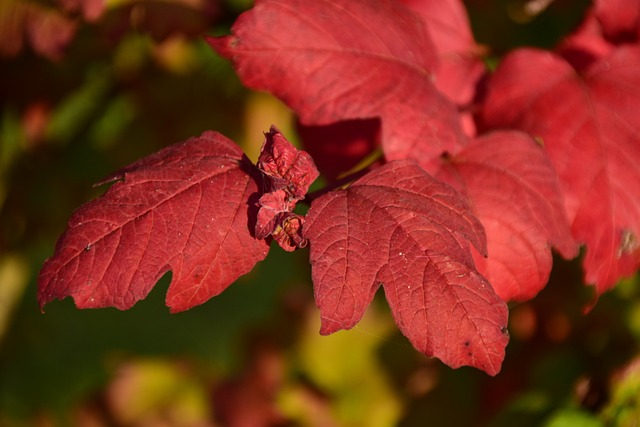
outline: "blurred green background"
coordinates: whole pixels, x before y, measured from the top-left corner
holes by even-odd
[[[290,255],[277,248],[255,270],[219,296],[185,313],[170,315],[163,302],[170,277],[163,278],[148,298],[124,313],[114,309],[76,310],[70,300],[51,303],[42,314],[35,300],[37,274],[74,209],[105,190],[91,185],[111,172],[143,156],[208,129],[217,130],[237,141],[254,160],[262,142],[262,134],[272,123],[296,141],[292,114],[277,99],[242,88],[229,63],[216,56],[202,39],[202,34],[223,34],[251,1],[215,0],[1,0],[0,15],[0,426],[425,426],[563,426],[640,425],[640,294],[637,277],[626,281],[602,298],[586,317],[582,311],[591,294],[581,283],[580,263],[557,260],[548,287],[533,301],[512,306],[510,321],[511,340],[502,372],[495,379],[468,367],[454,371],[417,353],[396,330],[381,294],[355,329],[321,338],[305,249]],[[490,48],[494,59],[517,45],[551,47],[580,22],[588,1],[554,1],[538,15],[522,14],[524,1],[467,1],[477,39]]]

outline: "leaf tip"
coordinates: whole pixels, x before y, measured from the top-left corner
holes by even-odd
[[[205,35],[204,38],[207,43],[214,51],[225,58],[229,59],[233,56],[231,51],[238,46],[239,41],[238,37],[232,35],[218,36],[211,36]]]
[[[43,296],[43,295],[39,293],[37,298],[37,302],[41,313],[44,314],[45,312],[44,308],[50,301],[51,303],[51,298],[47,296]]]
[[[327,336],[332,334],[342,329],[348,329],[339,323],[326,317],[321,317],[321,325],[319,333],[323,336]]]

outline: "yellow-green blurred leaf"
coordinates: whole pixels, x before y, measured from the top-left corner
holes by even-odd
[[[376,351],[386,340],[393,328],[391,319],[382,315],[372,307],[354,330],[337,332],[329,336],[320,336],[318,332],[320,324],[315,310],[308,321],[305,333],[300,344],[298,357],[301,370],[323,391],[330,395],[331,412],[340,425],[353,426],[365,425],[375,427],[391,426],[396,424],[402,411],[402,405],[398,396],[390,385],[384,370],[377,357]],[[290,406],[282,409],[293,418],[297,412],[291,403],[297,400],[288,396]],[[296,420],[306,425],[313,426],[313,420],[306,417]],[[304,402],[305,398],[298,396],[298,402]]]
[[[118,370],[115,379],[107,388],[107,402],[113,417],[122,425],[140,426],[153,425],[163,425],[181,427],[205,427],[212,426],[208,399],[205,387],[189,373],[188,367],[162,359],[140,359],[123,364]]]
[[[614,380],[611,397],[609,402],[602,413],[602,419],[609,425],[613,425],[621,427],[637,427],[640,423],[640,358],[637,358],[629,364],[624,371],[617,376]]]

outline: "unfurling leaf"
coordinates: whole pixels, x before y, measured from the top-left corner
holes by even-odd
[[[301,231],[304,220],[302,216],[292,213],[298,201],[304,198],[310,186],[319,174],[310,155],[304,151],[296,149],[273,125],[269,132],[265,134],[265,139],[258,161],[257,166],[264,176],[264,192],[258,203],[259,208],[256,225],[256,237],[265,238],[271,234],[281,247],[287,251],[292,251],[306,246],[307,242],[301,235]]]
[[[262,147],[257,166],[268,178],[266,180],[268,187],[264,192],[271,192],[284,189],[291,199],[298,201],[304,198],[310,185],[315,181],[319,174],[311,157],[307,152],[296,149],[273,125],[269,132],[265,134],[265,141]]]
[[[268,243],[254,237],[255,199],[258,192],[255,168],[232,141],[217,133],[207,131],[199,137],[168,147],[125,168],[108,178],[104,182],[116,181],[103,196],[80,207],[71,217],[68,228],[58,241],[54,256],[46,261],[40,274],[38,298],[41,307],[56,298],[72,297],[79,308],[88,308],[112,306],[122,309],[128,309],[147,295],[160,277],[170,269],[174,275],[165,300],[172,312],[182,311],[202,303],[221,292],[241,275],[248,272],[268,254]]]
[[[417,349],[427,355],[437,357],[452,367],[471,365],[494,375],[499,372],[508,338],[506,331],[508,313],[505,303],[496,295],[491,286],[475,269],[469,246],[469,241],[482,253],[486,252],[484,229],[471,212],[463,197],[451,187],[434,179],[412,161],[394,161],[368,174],[345,189],[328,193],[314,200],[307,215],[304,234],[310,243],[310,258],[316,301],[321,313],[323,334],[351,328],[360,320],[378,288],[382,286],[398,327]]]

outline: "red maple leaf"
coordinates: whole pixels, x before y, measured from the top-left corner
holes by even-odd
[[[108,178],[104,182],[116,181],[103,196],[80,207],[71,217],[68,228],[58,241],[54,256],[46,261],[40,274],[38,298],[41,307],[52,300],[72,296],[78,308],[114,306],[120,309],[127,309],[146,296],[161,276],[171,269],[174,276],[165,301],[173,312],[182,311],[202,303],[221,292],[241,275],[250,271],[256,263],[267,257],[268,243],[253,237],[250,226],[254,203],[248,203],[259,191],[253,174],[257,172],[236,144],[218,133],[207,132],[199,137],[168,147],[125,168]]]
[[[586,283],[595,283],[599,294],[610,288],[621,278],[634,273],[640,264],[640,188],[637,184],[640,180],[640,122],[638,114],[640,110],[640,49],[636,47],[619,47],[612,54],[594,63],[578,73],[564,60],[553,53],[527,49],[516,50],[504,59],[491,81],[482,117],[485,125],[493,128],[508,127],[521,129],[542,140],[549,156],[558,173],[574,238],[587,246],[584,262]]]
[[[481,252],[485,253],[485,239],[483,227],[472,214],[463,197],[451,187],[432,178],[412,160],[390,162],[363,177],[345,189],[328,193],[313,201],[306,218],[304,234],[310,241],[310,257],[316,302],[322,317],[321,333],[326,334],[353,327],[361,318],[378,288],[382,285],[398,327],[417,349],[427,355],[437,357],[453,368],[470,364],[494,376],[500,369],[506,343],[507,307],[484,278],[475,269],[469,246],[469,241]]]
[[[222,55],[232,60],[239,76],[247,87],[268,91],[282,99],[297,113],[304,124],[324,125],[343,120],[381,118],[382,146],[387,159],[407,158],[410,151],[414,158],[437,158],[444,150],[455,151],[456,146],[466,143],[455,107],[439,92],[431,81],[438,62],[435,49],[423,22],[417,15],[397,0],[352,0],[347,2],[292,0],[257,0],[253,9],[239,16],[232,28],[233,35],[207,39],[213,48]]]
[[[447,159],[437,177],[451,184],[470,199],[474,212],[483,225],[487,235],[488,258],[474,251],[475,265],[480,273],[489,280],[497,294],[504,300],[526,300],[532,298],[546,285],[552,266],[551,246],[555,247],[566,258],[574,258],[578,249],[572,238],[556,173],[543,148],[524,132],[492,132],[477,139],[454,156]]]

